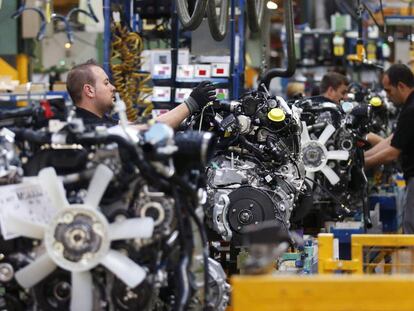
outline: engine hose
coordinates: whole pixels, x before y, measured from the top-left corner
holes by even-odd
[[[323,129],[327,126],[327,122],[321,122],[308,126],[307,127],[308,132],[313,132],[311,131]]]
[[[126,107],[126,113],[129,121],[136,121],[138,117],[138,110],[143,109],[145,115],[150,113],[153,107],[148,98],[152,93],[152,89],[148,84],[151,78],[150,73],[138,72],[143,63],[143,59],[141,55],[144,47],[141,36],[137,33],[128,31],[128,29],[119,22],[114,22],[111,26],[112,33],[111,56],[111,68],[114,84],[121,97],[125,103]]]
[[[241,134],[236,133],[238,134],[233,137],[230,137],[221,139],[217,144],[217,150],[224,150],[231,146],[236,144],[239,138],[239,135]]]
[[[13,118],[23,118],[33,116],[33,115],[35,111],[32,107],[27,107],[29,108],[19,108],[11,110],[4,110],[0,111],[0,120],[3,120]]]
[[[188,210],[188,211],[190,215],[193,219],[199,231],[203,247],[203,252],[202,250],[203,256],[204,278],[204,307],[210,307],[209,296],[209,252],[207,234],[205,230],[205,226],[203,225],[191,206],[190,206]]]
[[[127,140],[120,136],[116,135],[95,136],[87,135],[68,137],[67,142],[70,143],[88,144],[92,145],[97,144],[103,144],[116,143],[120,149],[125,150],[131,158],[128,160],[133,162],[139,170],[141,175],[151,184],[156,186],[156,187],[164,192],[169,192],[171,188],[169,183],[151,167],[140,150]]]
[[[157,186],[157,188],[165,192],[170,192],[171,187],[169,182],[167,181],[160,175],[149,165],[147,160],[138,148],[127,140],[120,136],[116,135],[108,135],[98,136],[87,134],[75,135],[68,135],[66,139],[66,143],[73,144],[90,145],[103,144],[116,143],[121,150],[125,150],[130,157],[128,160],[133,162],[139,170],[142,176],[150,183]],[[26,141],[37,144],[50,144],[53,142],[50,134],[45,132],[35,131],[30,129],[14,128],[9,129],[15,133],[15,141]]]
[[[189,255],[189,247],[188,242],[186,239],[186,226],[184,223],[184,218],[183,211],[181,205],[181,196],[180,196],[177,188],[173,187],[172,191],[175,202],[175,209],[176,215],[179,234],[179,240],[181,249],[180,254],[180,261],[177,267],[176,272],[177,276],[176,280],[178,293],[177,291],[176,295],[175,304],[173,308],[174,311],[184,311],[186,308],[189,299],[190,293],[188,274],[188,270],[190,262]],[[188,227],[191,228],[190,224]]]
[[[218,41],[222,41],[225,37],[227,33],[228,29],[229,19],[229,0],[222,0],[220,6],[220,14],[219,19],[216,12],[216,4],[214,0],[209,0],[208,2],[207,11],[209,28],[212,36],[214,40]],[[259,0],[262,2],[264,0]]]
[[[264,149],[274,157],[272,157],[277,163],[281,163],[285,162],[288,158],[287,154],[278,148],[277,144],[273,142],[269,135],[269,137],[266,140],[266,147],[268,148]],[[285,150],[289,150],[283,143],[281,140],[280,143],[282,143]]]
[[[264,73],[264,76],[261,80],[259,89],[269,89],[270,81],[275,77],[283,77],[287,78],[292,76],[295,74],[296,68],[295,46],[294,39],[294,31],[295,31],[293,7],[292,0],[284,0],[284,23],[286,28],[287,54],[287,67],[282,69],[283,68],[274,68],[270,69]]]
[[[249,27],[252,32],[260,32],[266,8],[265,3],[268,1],[260,0],[246,0],[246,9]]]
[[[200,235],[202,246],[203,265],[204,271],[204,307],[207,309],[211,307],[209,300],[209,291],[210,293],[209,284],[209,252],[207,234],[204,226],[195,212],[192,206],[188,206],[187,211],[195,223]],[[198,203],[198,199],[197,192],[192,189],[180,176],[174,175],[171,179],[172,182],[182,190],[185,197],[190,198],[190,202],[195,205]]]
[[[310,178],[306,177],[305,178],[306,180],[311,182],[315,185],[319,187],[323,192],[332,198],[333,201],[338,204],[341,210],[341,212],[345,214],[345,215],[349,215],[351,212],[351,210],[342,202],[331,192],[326,188],[316,181]]]
[[[335,119],[334,122],[337,123],[338,123],[342,116],[341,113],[338,108],[334,107],[313,107],[309,109],[306,110],[314,113],[327,112],[333,113],[335,115]]]
[[[48,133],[35,131],[30,129],[15,128],[11,128],[10,130],[15,133],[15,140],[18,141],[26,141],[37,144],[50,144],[51,142],[51,135]]]
[[[189,0],[176,0],[177,15],[185,31],[186,30],[195,30],[201,23],[204,17],[208,0],[197,0],[194,7],[193,14],[190,16],[188,5]],[[209,1],[215,1],[211,0]]]
[[[368,181],[367,177],[363,168],[365,166],[365,162],[364,153],[362,149],[358,148],[356,152],[356,159],[359,160],[359,172],[360,172],[363,179],[361,190],[362,204],[362,208],[364,223],[365,231],[373,226],[370,214],[370,211],[368,203],[368,192],[369,194],[368,185]]]
[[[262,161],[266,160],[265,159],[263,156],[263,151],[258,148],[255,146],[244,137],[240,135],[239,140],[246,149],[252,152]]]

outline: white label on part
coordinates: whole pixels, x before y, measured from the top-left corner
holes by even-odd
[[[0,186],[0,222],[1,232],[5,240],[9,240],[18,236],[17,233],[11,231],[7,226],[6,214],[12,214],[17,217],[37,224],[48,224],[58,210],[53,205],[47,193],[36,176],[32,178],[28,178],[22,183],[14,185]]]
[[[333,242],[333,259],[335,260],[339,260],[339,239],[334,239]]]
[[[238,35],[236,35],[235,40],[235,46],[234,53],[235,65],[238,65],[239,63],[239,59],[240,43],[240,36]]]

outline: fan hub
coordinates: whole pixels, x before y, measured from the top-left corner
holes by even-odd
[[[326,165],[328,159],[327,156],[328,151],[325,146],[321,143],[317,141],[310,141],[303,145],[303,163],[306,170],[311,172],[315,172],[319,170]]]
[[[55,298],[59,301],[67,301],[70,299],[71,293],[71,287],[70,283],[63,281],[62,281],[58,283],[53,287],[53,293]]]
[[[45,238],[45,243],[48,253],[54,262],[63,269],[76,272],[89,270],[96,266],[106,254],[109,251],[110,243],[108,236],[108,223],[105,217],[99,210],[90,208],[84,205],[71,205],[71,207],[62,210],[54,217],[46,231]]]

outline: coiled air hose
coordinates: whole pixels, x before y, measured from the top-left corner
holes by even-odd
[[[141,54],[143,50],[143,42],[141,37],[138,33],[129,31],[125,26],[122,26],[120,22],[114,22],[111,26],[112,33],[111,56],[111,68],[114,84],[121,97],[125,103],[127,116],[129,121],[136,121],[138,117],[138,111],[144,109],[142,113],[144,115],[149,114],[153,107],[151,103],[148,99],[152,92],[152,88],[148,84],[151,78],[150,73],[144,73],[139,71],[142,65],[142,58]]]
[[[246,7],[248,22],[249,27],[252,32],[257,33],[255,32],[260,32],[266,9],[266,5],[264,0],[246,0]]]
[[[189,0],[176,0],[177,13],[182,25],[185,30],[195,30],[201,23],[203,19],[205,13],[208,0],[196,0],[193,12],[191,16],[189,11],[188,4]]]
[[[190,16],[189,0],[176,0],[177,15],[182,25],[184,30],[195,30],[202,22],[207,9],[209,29],[214,40],[221,41],[225,38],[228,30],[229,18],[229,10],[230,0],[223,0],[219,1],[220,7],[220,13],[218,17],[216,10],[216,0],[196,0],[191,14]]]
[[[220,3],[220,14],[218,18],[216,11],[216,4],[215,0],[209,0],[207,9],[208,21],[209,26],[212,37],[217,41],[222,41],[225,37],[227,33],[228,28],[229,16],[229,6],[230,0],[222,0]]]

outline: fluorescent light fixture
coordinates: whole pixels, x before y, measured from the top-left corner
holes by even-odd
[[[279,7],[278,6],[275,2],[271,1],[268,1],[267,4],[267,8],[271,10],[275,10]]]

